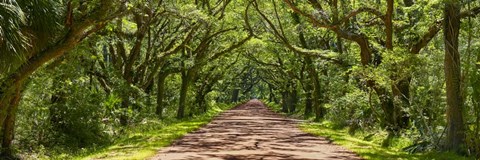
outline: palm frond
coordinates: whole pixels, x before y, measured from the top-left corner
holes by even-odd
[[[25,24],[26,20],[23,12],[20,7],[10,4],[0,2],[0,37],[1,47],[6,49],[11,52],[15,53],[19,53],[20,49],[25,48],[26,39],[21,30],[21,26]]]
[[[21,7],[27,16],[26,18],[28,22],[27,26],[31,31],[38,35],[34,35],[36,39],[47,40],[53,38],[55,38],[55,34],[59,33],[59,29],[61,29],[61,25],[62,19],[61,19],[64,14],[64,8],[58,0],[23,0],[17,2]],[[43,35],[45,37],[39,37]]]
[[[47,47],[52,44],[61,32],[61,18],[64,12],[64,6],[62,6],[61,1],[55,0],[0,0],[0,70],[0,74],[13,70],[25,62],[26,58],[33,56],[31,53],[43,48]]]
[[[22,52],[25,51],[28,45],[27,37],[23,33],[21,29],[26,23],[26,17],[20,6],[13,0],[1,0],[0,3],[0,65],[0,73],[8,71],[12,67],[13,63],[18,61],[24,59]]]

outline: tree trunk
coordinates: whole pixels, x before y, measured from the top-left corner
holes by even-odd
[[[13,155],[13,151],[11,146],[14,138],[14,131],[15,125],[16,113],[21,97],[21,91],[18,87],[14,96],[14,97],[11,101],[7,116],[3,124],[2,137],[3,137],[2,141],[1,152],[2,156],[4,156],[9,157]]]
[[[393,49],[393,18],[394,4],[394,0],[387,0],[387,11],[385,17],[385,26],[386,40],[385,45],[387,49],[388,50],[392,51]]]
[[[161,119],[163,115],[164,105],[165,87],[165,81],[167,77],[167,74],[161,73],[159,73],[157,83],[157,100],[156,113]]]
[[[231,101],[232,102],[238,102],[239,92],[240,94],[240,89],[236,88],[233,90]]]
[[[285,113],[289,112],[288,111],[288,96],[289,98],[288,93],[287,91],[284,91],[281,93],[282,97],[282,109],[281,111]]]
[[[7,78],[0,82],[0,126],[2,145],[0,148],[0,159],[5,158],[9,159],[13,157],[12,148],[12,142],[14,138],[14,132],[16,116],[16,112],[21,98],[21,89],[23,88],[25,79],[20,80],[13,78]]]
[[[312,91],[313,87],[313,86],[309,85],[307,88],[308,90],[306,92],[305,109],[304,113],[304,117],[307,118],[311,116],[312,114],[313,99],[312,95],[313,89]]]
[[[269,102],[275,102],[275,96],[273,88],[271,84],[268,84],[269,90]]]
[[[380,101],[380,105],[384,113],[382,125],[382,127],[385,127],[388,132],[393,135],[398,131],[398,127],[395,118],[395,108],[393,100],[391,96],[390,97],[386,88],[374,86],[373,90],[374,89],[376,93],[379,97],[378,97]]]
[[[338,2],[338,0],[333,0],[331,1],[332,5],[332,11],[333,15],[332,19],[334,23],[338,23],[339,19]],[[336,47],[333,49],[337,52],[341,54],[343,53],[343,42],[341,38],[342,37],[336,36]]]
[[[150,83],[149,81],[145,88],[145,92],[147,96],[146,97],[146,105],[144,106],[153,106],[152,101],[152,99],[150,95],[152,95],[153,89],[155,83],[154,82],[154,78]]]
[[[445,51],[444,68],[446,83],[447,107],[446,112],[447,126],[445,150],[452,151],[461,152],[463,147],[465,137],[465,133],[463,118],[463,107],[461,93],[461,70],[460,55],[458,49],[458,45],[460,25],[460,19],[458,16],[460,12],[460,2],[457,0],[448,0],[445,2],[444,15],[444,39]]]
[[[313,102],[313,107],[315,110],[316,119],[314,120],[319,121],[324,118],[325,114],[326,114],[326,110],[324,106],[323,105],[322,100],[322,96],[320,83],[317,78],[317,80],[314,80],[314,85]],[[315,77],[318,78],[318,76]]]
[[[184,118],[185,116],[185,112],[188,90],[189,85],[192,79],[194,78],[196,70],[192,69],[190,69],[185,72],[182,72],[182,77],[181,75],[182,81],[181,88],[180,92],[179,105],[177,112],[177,118]]]
[[[297,92],[296,87],[294,87],[295,85],[292,85],[293,87],[291,90],[289,94],[290,95],[289,98],[289,113],[291,113],[295,112],[298,100],[298,96]]]
[[[181,79],[182,79],[180,94],[179,102],[179,106],[177,112],[177,118],[183,118],[184,116],[184,111],[186,103],[186,99],[188,88],[188,78],[187,73],[182,73]]]
[[[323,99],[321,87],[320,80],[317,73],[315,68],[312,67],[314,67],[312,62],[308,62],[312,68],[309,69],[310,79],[311,77],[314,88],[313,86],[313,109],[315,109],[315,120],[318,121],[322,120],[326,114],[326,110],[324,106],[323,105]]]
[[[195,99],[198,106],[201,112],[206,113],[207,109],[205,99],[206,94],[204,93],[197,93],[196,97]]]
[[[400,104],[394,104],[395,106],[395,117],[396,121],[395,122],[397,126],[401,129],[403,129],[408,128],[410,119],[410,117],[407,112],[403,111],[402,108],[408,108],[410,105],[410,88],[411,77],[409,76],[399,80],[392,86],[392,90],[393,94],[395,100],[399,100]]]

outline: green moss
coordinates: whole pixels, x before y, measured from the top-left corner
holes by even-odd
[[[363,158],[368,159],[377,159],[381,160],[388,159],[421,160],[425,159],[434,160],[449,160],[453,159],[457,160],[468,159],[474,159],[460,156],[453,153],[438,152],[434,152],[418,154],[410,154],[400,150],[404,147],[410,145],[410,141],[404,138],[397,138],[392,141],[392,147],[388,148],[383,148],[380,146],[381,142],[385,136],[384,133],[380,133],[376,134],[368,140],[364,140],[365,134],[361,133],[353,136],[349,135],[347,129],[332,129],[328,122],[320,123],[312,123],[308,122],[300,125],[301,130],[305,132],[313,134],[318,136],[322,136],[331,139],[336,144],[341,145],[349,149],[358,154]]]

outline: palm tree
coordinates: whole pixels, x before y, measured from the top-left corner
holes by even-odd
[[[59,10],[63,7],[59,7],[60,3],[52,0],[30,0],[26,1],[6,0],[0,0],[0,109],[2,112],[0,115],[0,128],[2,128],[1,139],[1,149],[0,153],[3,158],[9,158],[12,154],[11,143],[14,137],[15,113],[19,102],[21,98],[21,94],[22,83],[19,83],[12,88],[9,79],[15,75],[18,69],[29,64],[27,61],[44,48],[48,46],[56,36],[54,34],[59,32],[60,17]]]
[[[69,1],[64,2],[56,0],[0,0],[0,71],[0,126],[1,136],[0,159],[11,156],[11,143],[13,139],[16,109],[21,98],[21,90],[23,89],[24,81],[29,78],[31,74],[50,61],[64,55],[75,47],[87,37],[104,27],[107,22],[125,13],[127,0],[120,0],[83,1],[76,3]]]

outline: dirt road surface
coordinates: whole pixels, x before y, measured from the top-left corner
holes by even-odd
[[[160,150],[156,156],[151,159],[158,160],[249,160],[275,160],[279,159],[284,160],[308,160],[331,159],[362,159],[354,153],[340,146],[333,144],[327,139],[302,132],[297,125],[302,121],[286,118],[277,114],[268,109],[263,103],[258,100],[252,100],[223,113],[217,117],[210,123],[197,131],[191,133],[176,141],[170,146]]]

